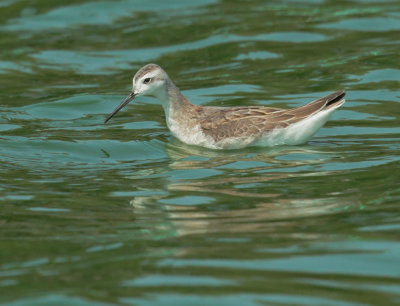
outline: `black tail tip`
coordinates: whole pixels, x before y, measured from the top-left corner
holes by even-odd
[[[328,96],[328,101],[326,105],[326,107],[327,107],[338,102],[342,100],[346,94],[345,90],[339,90],[341,91],[337,91]]]

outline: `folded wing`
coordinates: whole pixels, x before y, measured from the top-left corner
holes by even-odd
[[[300,121],[319,112],[324,109],[332,107],[343,100],[345,93],[344,91],[338,91],[318,99],[300,107],[288,110],[261,106],[224,108],[206,107],[203,108],[202,120],[200,121],[200,125],[204,133],[212,137],[217,142],[223,139],[230,138],[247,137],[251,136],[256,138],[261,136],[266,132],[271,131],[276,128],[283,128]]]

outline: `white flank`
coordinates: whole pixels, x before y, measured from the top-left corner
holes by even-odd
[[[243,148],[247,146],[251,146],[270,147],[278,145],[296,145],[305,143],[310,138],[327,122],[333,112],[345,102],[345,99],[342,100],[324,110],[318,112],[300,121],[285,128],[279,128],[267,133],[260,138],[251,137],[235,138],[231,138],[225,139],[217,143],[209,143],[205,146],[209,148],[226,149],[236,149]]]

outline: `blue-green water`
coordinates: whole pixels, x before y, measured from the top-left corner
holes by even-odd
[[[400,154],[400,68],[399,61],[400,3],[396,1],[253,1],[87,1],[75,0],[66,5],[53,0],[32,1],[2,0],[0,8],[0,302],[7,305],[341,305],[394,305],[400,303]],[[139,98],[104,126],[103,120],[130,91],[132,77],[137,69],[149,62],[158,63],[167,71],[188,98],[196,104],[225,106],[250,105],[294,107],[339,89],[347,89],[347,102],[306,145],[292,147],[256,148],[234,151],[213,151],[184,145],[169,135],[161,106],[151,98]]]

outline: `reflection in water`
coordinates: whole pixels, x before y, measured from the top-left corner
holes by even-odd
[[[140,220],[141,224],[158,236],[163,232],[167,236],[215,233],[275,232],[287,227],[293,226],[293,221],[328,214],[343,210],[350,205],[357,206],[358,202],[338,201],[333,194],[328,194],[324,197],[314,197],[288,198],[286,193],[279,193],[277,189],[268,187],[292,178],[311,177],[315,176],[322,177],[329,175],[329,172],[302,173],[292,170],[308,165],[323,163],[324,159],[314,157],[323,155],[322,151],[305,147],[271,148],[266,153],[237,151],[227,152],[215,151],[173,143],[167,146],[167,152],[171,159],[168,172],[175,170],[187,171],[187,175],[182,179],[167,178],[163,180],[165,190],[169,190],[168,194],[154,195],[155,190],[149,189],[140,191],[150,196],[136,196],[130,202],[136,217]],[[195,173],[191,179],[190,173],[194,173],[196,169],[209,169],[222,169],[217,173],[205,178],[198,179]],[[239,161],[243,163],[241,168],[223,167]],[[285,160],[279,159],[283,156],[291,156],[297,154],[302,158]],[[187,195],[183,198],[179,197],[169,198],[170,193]],[[250,167],[255,162],[264,161],[263,166]],[[146,174],[152,175],[158,172],[155,168],[154,172]],[[245,167],[247,163],[250,168]]]
[[[333,213],[335,209],[339,209],[351,203],[341,203],[339,206],[335,199],[304,199],[296,201],[277,200],[272,202],[262,202],[251,208],[234,210],[202,210],[196,207],[166,204],[160,204],[157,206],[153,203],[159,200],[152,197],[136,197],[130,201],[135,216],[140,224],[152,232],[151,236],[178,236],[195,234],[214,233],[227,234],[253,232],[277,232],[283,228],[293,226],[293,220],[309,217],[311,218],[316,216]],[[297,236],[296,232],[288,235]]]

